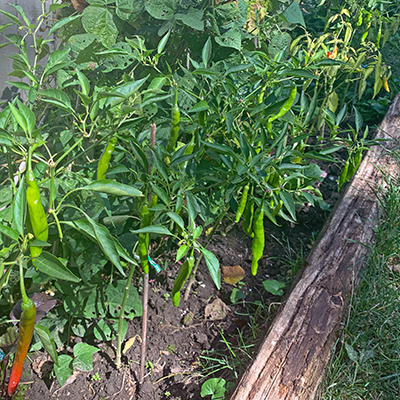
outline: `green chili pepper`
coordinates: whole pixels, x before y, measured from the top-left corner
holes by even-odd
[[[149,247],[149,233],[139,233],[138,253],[140,260],[142,268],[145,274],[149,273],[148,251]],[[140,228],[146,227],[150,225],[150,214],[147,203],[145,202],[142,207],[141,214],[141,221]]]
[[[365,43],[365,41],[369,33],[370,28],[371,26],[371,22],[368,22],[365,30],[361,38],[361,44]]]
[[[36,314],[36,307],[33,301],[27,297],[23,299],[21,306],[22,310],[20,321],[20,330],[16,353],[8,385],[8,395],[12,396],[16,390],[22,373],[23,363],[28,351],[32,337],[34,329]]]
[[[258,101],[258,105],[259,104],[263,103],[264,98],[267,87],[267,85],[264,85],[261,89],[260,93],[259,93],[257,101]]]
[[[286,101],[275,116],[269,118],[270,123],[278,119],[284,115],[289,111],[293,104],[295,100],[297,93],[297,87],[296,85],[292,85],[289,95],[288,99]]]
[[[248,193],[250,188],[250,184],[248,183],[247,183],[244,188],[243,190],[241,199],[237,209],[235,221],[235,223],[238,223],[240,220],[244,211],[245,207],[247,203]]]
[[[251,271],[253,275],[257,275],[258,263],[263,255],[265,244],[264,219],[264,214],[263,203],[260,208],[257,209],[254,217],[253,228],[254,235],[252,243],[252,253],[253,257],[251,267]]]
[[[111,156],[115,148],[117,141],[117,137],[113,136],[109,141],[99,161],[97,171],[97,180],[104,179],[106,178],[106,173],[109,167]]]
[[[178,307],[180,303],[180,291],[186,281],[189,277],[193,267],[194,263],[194,250],[193,248],[189,256],[187,257],[185,261],[180,268],[178,273],[175,279],[173,287],[171,294],[173,305],[176,307]]]
[[[245,209],[243,215],[242,228],[243,230],[248,236],[253,237],[253,233],[252,228],[254,212],[254,201],[250,200],[246,203]]]
[[[26,196],[29,215],[31,225],[34,237],[42,241],[46,242],[48,238],[48,225],[45,212],[41,201],[40,190],[32,169],[31,157],[31,153],[29,151],[27,171],[27,187]],[[30,253],[33,258],[37,257],[42,253],[42,248],[34,246],[30,246]]]
[[[342,172],[339,177],[338,182],[338,188],[340,189],[347,180],[347,177],[350,163],[349,159],[348,159],[345,164]]]
[[[169,138],[167,146],[167,151],[170,152],[175,149],[177,141],[179,135],[180,125],[180,111],[179,107],[177,103],[177,93],[176,91],[175,97],[175,101],[174,105],[172,109],[171,118],[171,125]]]
[[[377,34],[375,43],[378,49],[380,48],[380,43],[382,31],[382,24],[380,24],[379,27]]]

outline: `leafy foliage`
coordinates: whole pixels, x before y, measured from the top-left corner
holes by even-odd
[[[6,313],[9,299],[18,292],[17,260],[22,260],[26,278],[55,294],[63,303],[47,315],[38,329],[41,340],[56,362],[54,346],[62,348],[69,330],[82,337],[91,331],[100,340],[114,339],[118,315],[131,319],[143,313],[136,287],[125,290],[128,270],[131,279],[139,257],[145,274],[148,253],[169,251],[179,244],[177,259],[186,259],[174,286],[174,304],[179,304],[179,293],[191,273],[194,259],[203,256],[217,289],[221,279],[218,259],[201,243],[202,232],[209,232],[208,241],[223,218],[235,213],[244,187],[249,187],[243,223],[252,234],[251,209],[264,210],[264,215],[277,225],[280,218],[295,223],[297,210],[304,204],[324,205],[317,183],[324,178],[315,160],[334,163],[337,151],[347,151],[347,160],[338,181],[340,187],[353,176],[369,144],[361,113],[354,105],[354,93],[364,100],[370,84],[376,97],[390,77],[390,70],[382,61],[380,49],[388,38],[386,33],[379,39],[371,33],[376,26],[395,31],[398,20],[391,10],[387,15],[379,8],[359,8],[358,4],[320,8],[323,33],[313,34],[306,29],[308,23],[296,1],[276,0],[267,3],[245,1],[212,3],[206,0],[90,1],[77,15],[72,7],[54,4],[31,25],[21,7],[16,5],[17,17],[1,11],[11,22],[0,29],[16,24],[20,27],[19,35],[5,35],[8,43],[16,47],[11,75],[25,80],[12,83],[25,94],[26,101],[14,100],[0,112],[0,137],[3,185],[0,189],[2,262],[8,262],[0,282],[0,301]],[[30,153],[50,228],[48,242],[34,240],[26,213],[25,168]],[[87,344],[73,348],[74,358],[66,354],[60,355],[54,372],[62,385],[76,368],[89,370],[94,349]],[[44,38],[38,32],[57,10],[61,16]],[[106,151],[111,151],[103,168],[106,179],[96,180],[96,173]],[[29,60],[26,36],[34,37],[35,60]],[[33,261],[27,251],[31,244],[46,249]],[[59,48],[49,53],[51,34],[58,34]],[[348,117],[354,117],[356,126],[343,129]],[[279,294],[281,287],[265,287]],[[126,321],[119,330],[126,332]],[[107,148],[112,138],[114,147]]]

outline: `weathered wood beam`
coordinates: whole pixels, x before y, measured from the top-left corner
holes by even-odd
[[[359,280],[359,273],[366,259],[369,245],[373,243],[373,229],[377,221],[377,211],[374,190],[382,180],[381,170],[397,174],[397,162],[384,151],[394,147],[400,137],[400,94],[398,94],[377,131],[376,138],[390,139],[381,146],[374,146],[365,156],[355,176],[345,191],[319,236],[307,260],[307,265],[269,330],[252,364],[246,371],[230,400],[310,400],[314,398],[325,373],[348,301]]]

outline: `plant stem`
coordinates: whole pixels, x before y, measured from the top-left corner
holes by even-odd
[[[144,374],[146,359],[147,326],[148,314],[148,304],[149,282],[149,274],[144,274],[143,300],[143,305],[142,328],[142,333],[141,356],[140,369],[139,380],[139,384],[142,384],[144,380]]]
[[[195,265],[193,269],[192,274],[185,292],[184,297],[184,301],[187,301],[190,295],[191,288],[195,281],[195,277],[201,261],[203,257],[203,253],[200,253],[200,254],[196,261]],[[203,248],[207,248],[216,230],[220,224],[222,220],[226,214],[228,210],[227,206],[219,216],[211,231],[207,237],[206,241]]]
[[[28,302],[28,297],[25,290],[24,279],[23,266],[23,262],[21,258],[20,257],[18,261],[19,265],[20,282],[20,286],[21,294],[23,302]]]
[[[142,302],[143,304],[142,327],[142,336],[141,353],[141,357],[139,377],[139,384],[142,384],[144,379],[144,374],[146,359],[146,353],[147,331],[148,307],[149,279],[149,273],[144,274],[143,287],[143,298]],[[150,139],[150,146],[155,148],[156,130],[156,123],[151,124]],[[148,203],[150,203],[152,195],[151,189],[149,189],[148,196]],[[150,162],[148,168],[148,174],[150,178],[152,170],[151,163]]]
[[[129,295],[129,291],[135,269],[135,264],[130,264],[130,271],[128,276],[123,299],[121,307],[118,326],[117,341],[116,367],[119,369],[121,368],[121,354],[122,342],[124,338],[122,335],[123,323],[124,317],[124,313],[127,301]]]

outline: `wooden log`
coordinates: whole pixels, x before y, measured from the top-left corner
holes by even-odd
[[[384,151],[393,147],[400,137],[400,94],[398,94],[377,131],[376,138],[391,139],[380,146],[374,146],[365,156],[355,176],[345,191],[319,236],[307,260],[307,265],[284,305],[275,319],[252,364],[246,371],[230,400],[313,400],[325,373],[348,301],[359,280],[359,273],[366,259],[369,245],[373,243],[373,229],[377,221],[377,211],[374,190],[382,180],[381,170],[397,174],[397,163]]]

